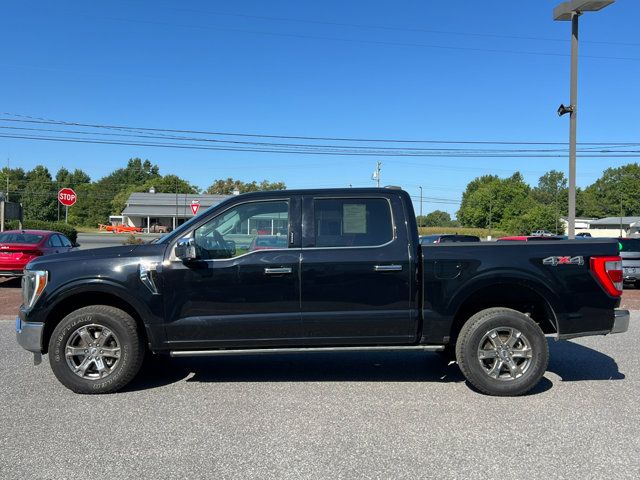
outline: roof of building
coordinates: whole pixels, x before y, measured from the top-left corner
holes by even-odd
[[[596,220],[591,222],[591,225],[601,225],[599,226],[610,225],[619,226],[620,224],[625,225],[630,225],[634,223],[640,222],[640,216],[635,216],[621,217],[608,217]]]
[[[597,220],[597,218],[593,217],[577,217],[575,218],[576,222],[591,222],[595,220]],[[566,222],[567,220],[568,222],[568,217],[565,216],[561,216],[560,219],[561,220]]]
[[[202,210],[218,204],[229,197],[229,195],[187,194],[163,193],[144,193],[136,192],[131,194],[121,215],[131,216],[170,217],[174,216],[183,217],[193,216],[190,206],[193,200],[198,201]]]

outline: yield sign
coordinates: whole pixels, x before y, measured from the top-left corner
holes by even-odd
[[[192,212],[194,216],[196,215],[200,207],[200,205],[199,201],[195,200],[193,200],[190,205]]]

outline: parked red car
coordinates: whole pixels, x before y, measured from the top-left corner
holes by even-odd
[[[542,241],[561,240],[564,238],[560,236],[535,236],[512,236],[502,237],[497,239],[498,242],[513,241],[520,241],[524,242],[535,241]]]
[[[62,253],[70,251],[78,246],[72,242],[65,236],[58,232],[35,230],[17,230],[13,231],[7,231],[0,233],[0,276],[22,276],[24,268],[28,262],[37,257],[50,254]]]

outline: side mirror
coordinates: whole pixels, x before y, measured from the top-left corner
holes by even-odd
[[[197,257],[195,243],[194,239],[189,237],[184,237],[186,238],[179,239],[176,245],[175,249],[175,253],[176,257],[184,262],[195,260]]]

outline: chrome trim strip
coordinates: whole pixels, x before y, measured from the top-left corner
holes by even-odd
[[[223,356],[263,354],[312,353],[330,352],[371,351],[424,351],[431,352],[444,350],[444,345],[410,345],[408,346],[359,346],[337,347],[314,347],[292,348],[266,348],[244,349],[232,349],[177,351],[170,351],[171,357]]]
[[[139,276],[140,280],[148,289],[153,295],[160,295],[160,293],[155,282],[154,275],[160,262],[144,262],[144,261],[139,264]]]
[[[401,271],[403,269],[402,265],[375,265],[374,267],[374,271],[379,272]]]
[[[271,275],[286,274],[291,274],[293,270],[291,269],[293,268],[285,267],[280,267],[272,268],[268,267],[264,269],[264,273],[267,274]]]

